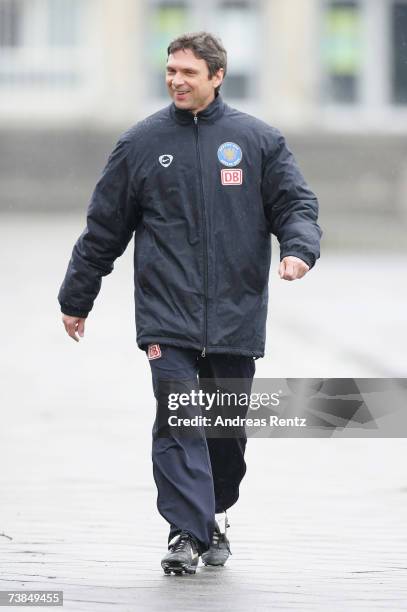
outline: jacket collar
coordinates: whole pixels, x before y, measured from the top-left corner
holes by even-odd
[[[225,108],[225,104],[219,93],[215,98],[206,108],[196,114],[198,115],[199,121],[204,121],[210,123],[214,122],[223,115]],[[177,108],[174,102],[170,106],[170,111],[171,115],[176,122],[186,125],[193,123],[194,117],[193,112],[186,110]]]

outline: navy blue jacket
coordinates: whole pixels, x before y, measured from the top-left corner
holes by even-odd
[[[298,257],[312,267],[319,256],[320,229],[317,223],[318,201],[307,185],[282,135],[278,130],[255,118],[230,107],[218,95],[211,104],[194,118],[191,112],[178,109],[172,104],[137,124],[122,136],[110,156],[89,204],[86,228],[76,242],[58,297],[63,314],[87,317],[100,290],[102,277],[110,273],[115,259],[121,256],[135,231],[134,273],[137,341],[140,349],[151,343],[161,343],[215,353],[231,353],[260,357],[264,355],[272,232],[280,242],[281,258],[290,255]]]

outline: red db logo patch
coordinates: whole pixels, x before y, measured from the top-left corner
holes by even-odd
[[[241,185],[243,178],[243,173],[242,169],[221,169],[221,177],[222,185]]]
[[[158,344],[152,344],[148,345],[148,359],[151,360],[161,358],[161,352],[160,345]]]
[[[221,171],[222,185],[241,185],[243,181],[243,171],[240,167],[235,170],[228,170],[225,168]]]

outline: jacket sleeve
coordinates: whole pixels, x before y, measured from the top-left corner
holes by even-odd
[[[318,214],[318,200],[305,181],[293,155],[288,148],[284,136],[277,130],[273,130],[277,137],[274,141],[273,147],[266,157],[263,170],[262,189],[264,209],[270,232],[275,234],[280,244],[280,259],[289,256],[297,256],[305,262],[312,268],[320,254],[320,240],[322,232],[317,222]]]
[[[101,287],[102,277],[108,275],[113,269],[113,261],[123,253],[135,230],[140,214],[140,210],[134,190],[128,165],[128,151],[130,144],[126,139],[120,139],[110,156],[101,177],[96,186],[88,207],[86,227],[74,245],[64,280],[59,290],[58,299],[63,313],[73,316],[86,317],[91,309]]]

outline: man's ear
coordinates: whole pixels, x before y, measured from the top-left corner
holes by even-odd
[[[224,73],[224,69],[222,68],[220,68],[216,73],[213,78],[215,87],[218,87],[223,81]]]

